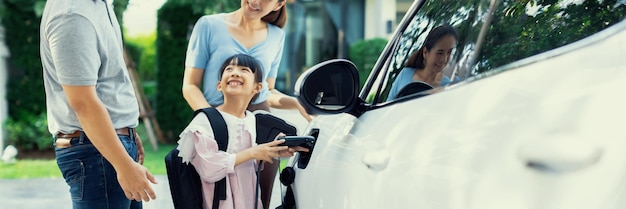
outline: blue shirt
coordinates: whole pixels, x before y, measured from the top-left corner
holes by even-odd
[[[251,103],[256,104],[266,101],[270,93],[267,82],[267,78],[276,78],[278,69],[282,56],[285,34],[281,28],[271,24],[267,24],[268,34],[266,39],[255,45],[250,48],[246,48],[233,38],[229,32],[225,20],[225,14],[216,14],[214,15],[207,15],[200,18],[195,25],[190,38],[186,54],[185,66],[204,69],[203,82],[203,93],[205,98],[211,106],[218,106],[224,103],[222,92],[217,91],[217,85],[221,69],[219,69],[227,58],[236,54],[247,54],[259,60],[263,69],[263,87],[259,94],[258,98]]]
[[[404,67],[398,74],[395,80],[392,85],[391,89],[388,95],[387,101],[393,100],[401,89],[408,84],[413,82],[413,74],[415,73],[416,69],[411,67]],[[452,81],[447,76],[443,76],[440,86],[444,86],[450,83]]]

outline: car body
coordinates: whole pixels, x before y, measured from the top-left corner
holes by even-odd
[[[290,178],[280,178],[290,187],[285,193],[286,198],[292,195],[296,208],[427,208],[431,209],[552,208],[557,209],[626,208],[626,137],[623,131],[626,115],[626,1],[606,1],[460,0],[416,0],[388,43],[363,87],[359,89],[357,71],[351,61],[339,59],[322,62],[302,74],[296,83],[296,94],[309,113],[317,115],[302,133],[316,137],[316,141],[311,153],[300,153],[289,160],[288,166]],[[458,46],[445,72],[453,71],[460,81],[426,93],[422,92],[386,101],[386,95],[393,79],[411,52],[417,49],[427,31],[441,23],[449,23],[459,30]],[[598,21],[604,24],[593,28],[585,27]]]

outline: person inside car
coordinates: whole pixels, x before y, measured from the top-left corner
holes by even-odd
[[[440,86],[444,86],[450,83],[452,81],[447,76],[443,75],[442,71],[447,65],[450,59],[452,52],[456,45],[458,36],[455,28],[449,25],[445,24],[437,27],[430,31],[421,47],[411,55],[404,67],[399,73],[392,85],[391,89],[388,96],[387,101],[394,99],[402,88],[410,83],[421,81],[435,88]]]

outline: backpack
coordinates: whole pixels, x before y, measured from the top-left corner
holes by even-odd
[[[203,209],[203,204],[202,187],[200,178],[194,167],[191,163],[183,163],[182,158],[178,156],[179,151],[176,145],[165,157],[165,161],[168,179],[173,202],[176,209]],[[255,111],[257,137],[256,138],[257,144],[265,143],[273,140],[279,133],[283,133],[287,135],[297,135],[297,129],[283,120],[268,113]],[[211,107],[197,110],[194,112],[194,116],[200,113],[204,113],[208,117],[218,145],[219,150],[226,151],[228,144],[228,133],[226,124],[222,116],[216,109]],[[226,200],[226,179],[224,178],[215,183],[214,196],[212,208],[219,209],[219,200]]]

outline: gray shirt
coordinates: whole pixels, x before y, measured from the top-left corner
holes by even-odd
[[[111,6],[106,4],[103,0],[48,0],[42,17],[40,34],[41,38],[40,49],[46,98],[49,131],[54,135],[61,133],[70,133],[82,129],[75,113],[69,104],[61,85],[78,86],[95,86],[97,95],[104,105],[109,114],[115,128],[134,127],[138,124],[139,111],[137,99],[123,59],[123,44],[119,25]]]

